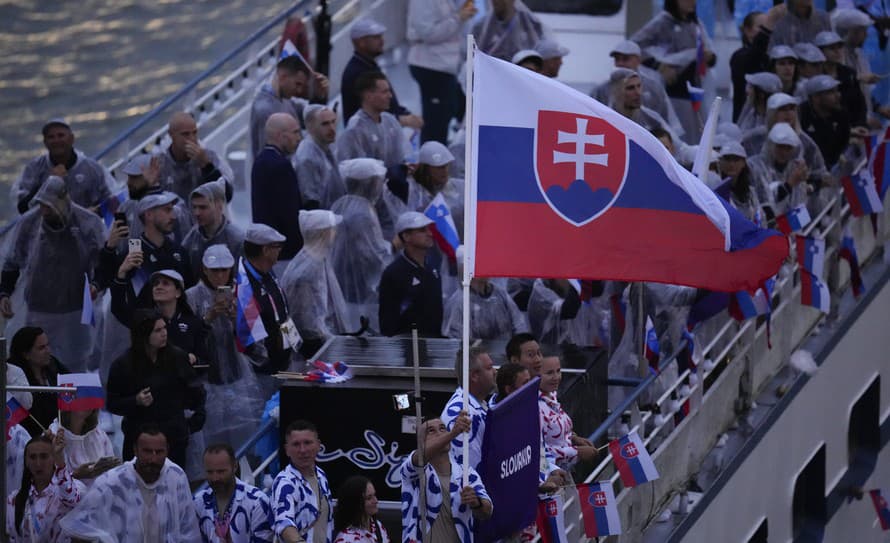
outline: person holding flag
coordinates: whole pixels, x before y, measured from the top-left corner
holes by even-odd
[[[10,343],[10,356],[6,364],[15,365],[21,368],[27,380],[26,384],[32,386],[55,386],[59,375],[70,372],[53,354],[48,334],[42,328],[33,326],[24,326],[15,333]],[[36,392],[31,395],[31,401],[23,404],[30,413],[30,417],[22,422],[23,426],[33,438],[42,434],[57,415],[57,398],[55,393]]]
[[[482,458],[482,448],[486,417],[489,408],[488,397],[495,391],[496,383],[496,372],[490,355],[484,350],[478,347],[471,347],[469,355],[470,362],[469,389],[469,413],[472,423],[470,431],[455,438],[450,449],[450,453],[455,463],[463,464],[462,446],[465,439],[469,439],[469,466],[477,469]],[[440,418],[450,430],[461,413],[468,412],[463,410],[462,365],[463,353],[459,350],[455,362],[455,371],[458,378],[458,387],[446,404]]]
[[[468,485],[463,487],[463,466],[454,461],[450,454],[451,443],[457,436],[470,430],[472,422],[466,412],[460,412],[450,431],[441,419],[429,419],[422,426],[424,465],[420,464],[417,450],[410,453],[400,468],[402,484],[402,543],[420,542],[457,541],[461,543],[473,543],[475,521],[490,518],[493,507],[485,488],[475,469],[468,467]],[[421,484],[425,485],[425,512],[420,511]]]

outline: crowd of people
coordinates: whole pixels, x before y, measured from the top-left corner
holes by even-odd
[[[385,336],[461,337],[463,312],[459,280],[463,257],[437,244],[429,210],[435,199],[463,235],[463,35],[474,33],[479,50],[547,77],[558,78],[563,56],[571,54],[520,0],[494,0],[483,18],[472,1],[409,0],[407,19],[410,73],[420,88],[422,112],[411,112],[401,102],[377,60],[384,51],[386,27],[371,19],[356,20],[349,30],[355,52],[342,73],[340,108],[329,106],[328,79],[306,64],[307,55],[283,53],[269,82],[255,95],[249,119],[251,169],[249,224],[236,224],[227,210],[236,188],[226,160],[200,141],[196,119],[182,111],[169,118],[168,143],[125,164],[122,191],[105,167],[76,149],[73,128],[62,118],[51,119],[41,128],[47,152],[30,161],[11,191],[20,216],[4,253],[0,281],[0,313],[14,324],[6,369],[9,384],[55,385],[58,374],[98,372],[106,394],[106,410],[59,412],[53,393],[12,393],[31,416],[8,431],[6,532],[10,541],[230,541],[385,542],[390,538],[377,516],[376,489],[361,473],[332,489],[317,458],[325,431],[302,419],[286,427],[284,450],[289,461],[267,491],[240,481],[234,449],[256,430],[264,404],[280,385],[275,375],[309,359],[331,338],[356,332]],[[864,140],[890,116],[890,105],[871,91],[877,80],[861,49],[868,31],[888,23],[860,8],[838,9],[830,16],[806,0],[789,0],[764,12],[750,11],[741,25],[742,46],[728,59],[718,59],[692,0],[665,0],[663,9],[637,32],[608,51],[615,68],[589,94],[657,136],[682,166],[691,167],[703,123],[689,96],[718,61],[730,63],[733,97],[732,120],[718,126],[705,183],[755,223],[771,228],[782,215],[802,205],[817,216],[864,156]],[[688,329],[690,307],[708,293],[682,286],[541,278],[475,279],[470,283],[471,338],[508,341],[505,362],[496,371],[490,354],[473,347],[470,354],[468,410],[459,387],[438,418],[422,423],[423,452],[407,454],[402,465],[403,541],[473,541],[474,524],[496,508],[477,472],[488,407],[540,376],[541,492],[570,492],[573,466],[598,458],[594,445],[576,433],[559,402],[560,358],[542,355],[541,345],[598,346],[610,352],[609,375],[637,376],[640,341],[636,315],[650,316],[664,353],[672,352]],[[469,438],[469,485],[463,485],[462,443]],[[828,286],[837,288],[837,262],[828,263]],[[119,420],[123,446],[113,446],[114,420]],[[525,541],[535,534],[531,526],[512,538]],[[836,228],[826,242],[840,243]]]

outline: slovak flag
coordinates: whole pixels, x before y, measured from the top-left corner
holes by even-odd
[[[801,268],[819,277],[823,276],[825,256],[825,240],[797,235],[796,240],[798,263]]]
[[[813,307],[818,309],[824,313],[829,313],[830,309],[830,292],[827,286],[820,277],[802,268],[800,272],[801,286],[801,304]]]
[[[633,487],[660,478],[656,468],[639,435],[635,431],[609,443],[609,449],[615,465],[619,472],[621,480],[625,487]]]
[[[856,173],[846,176],[842,180],[842,185],[845,196],[850,206],[851,212],[855,217],[859,217],[870,214],[883,212],[883,206],[882,201],[877,192],[874,181],[871,177],[871,172],[866,169],[861,169]]]
[[[704,97],[704,90],[700,88],[693,86],[688,80],[686,84],[692,106],[693,111],[697,112],[700,111],[701,107]]]
[[[563,511],[563,500],[559,494],[556,494],[539,500],[536,523],[540,537],[541,543],[568,543],[567,535],[565,527]]]
[[[869,159],[870,170],[873,176],[877,193],[882,201],[890,184],[890,160],[887,160],[887,149],[890,131],[889,127],[882,133],[866,140],[867,152]]]
[[[17,424],[18,424],[29,416],[28,412],[18,401],[15,397],[8,393],[7,394],[6,419],[6,438],[8,442],[11,438],[10,433],[10,429]]]
[[[846,226],[839,251],[839,257],[847,261],[850,269],[850,277],[851,285],[854,297],[858,298],[865,290],[865,286],[861,274],[860,266],[854,240],[848,228]]]
[[[280,61],[286,58],[293,56],[297,57],[311,72],[315,71],[313,69],[305,58],[300,52],[294,44],[290,40],[286,40],[283,46],[278,60]]]
[[[105,404],[105,393],[102,387],[99,375],[94,373],[72,373],[57,376],[57,386],[64,387],[75,387],[70,393],[66,392],[58,394],[57,406],[60,411],[84,411],[103,408]]]
[[[611,482],[594,483],[578,484],[577,488],[586,536],[590,538],[621,534],[620,518]]]
[[[883,531],[890,530],[890,506],[888,506],[888,502],[881,489],[874,489],[869,492]]]
[[[647,316],[645,342],[645,355],[651,368],[656,371],[659,371],[660,351],[660,345],[657,333],[650,317]]]
[[[444,199],[442,194],[438,193],[432,200],[423,213],[431,220],[434,221],[433,236],[438,246],[451,262],[456,262],[456,252],[461,243],[450,209]]]
[[[787,235],[801,230],[811,222],[811,218],[805,205],[801,205],[790,210],[786,213],[777,217],[776,220],[778,230]]]
[[[701,27],[696,28],[696,73],[700,78],[705,76],[708,69],[705,57],[704,41]]]
[[[777,232],[756,227],[677,162],[656,138],[642,127],[590,97],[556,81],[476,51],[473,63],[472,119],[467,144],[474,158],[469,165],[470,196],[465,217],[466,273],[484,277],[573,278],[670,283],[727,292],[755,287],[776,273],[788,252],[787,240]]]
[[[261,311],[258,303],[253,294],[252,288],[244,264],[243,257],[239,262],[235,285],[236,315],[235,329],[236,345],[239,352],[244,352],[246,348],[255,343],[264,340],[268,335],[261,317]]]
[[[764,282],[764,286],[756,290],[753,294],[747,291],[740,291],[736,293],[731,297],[729,305],[729,312],[732,317],[739,321],[763,315],[769,315],[771,312],[771,296],[773,287],[775,283],[775,279],[771,278]]]

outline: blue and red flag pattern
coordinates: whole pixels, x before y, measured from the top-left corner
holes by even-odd
[[[825,257],[825,240],[798,235],[796,238],[796,243],[798,263],[801,268],[819,277],[823,276]]]
[[[705,54],[704,40],[701,27],[697,27],[696,32],[696,74],[701,78],[705,76],[708,70]]]
[[[848,228],[845,228],[839,252],[839,257],[847,261],[850,269],[850,275],[851,287],[855,298],[857,298],[863,294],[865,290],[864,282],[862,278],[860,266],[854,240]]]
[[[852,214],[856,217],[883,212],[883,207],[882,200],[878,193],[870,172],[866,169],[862,169],[857,172],[848,176],[842,177],[842,185],[845,196],[850,206]]]
[[[238,272],[235,279],[236,320],[235,325],[235,332],[236,344],[239,351],[243,352],[251,345],[265,339],[268,335],[261,317],[261,311],[258,303],[254,296],[244,263],[243,257],[239,262]]]
[[[563,508],[563,500],[559,494],[555,494],[539,500],[536,523],[540,537],[541,543],[568,543],[567,535],[564,521]]]
[[[801,230],[811,222],[811,218],[805,205],[801,205],[776,218],[776,226],[783,234],[788,235]]]
[[[445,201],[443,196],[440,192],[432,200],[423,213],[431,220],[434,221],[432,230],[433,236],[438,246],[451,262],[456,262],[456,253],[461,244],[460,238],[449,207]]]
[[[739,321],[763,315],[767,315],[771,314],[771,306],[772,290],[775,283],[775,279],[771,278],[764,282],[764,285],[756,290],[753,294],[748,291],[740,291],[732,295],[729,302],[729,312],[732,317]]]
[[[17,424],[18,424],[29,416],[28,412],[18,401],[15,397],[8,393],[7,394],[6,417],[6,439],[8,442],[11,438],[10,433],[10,429]]]
[[[101,384],[99,375],[95,373],[71,373],[57,376],[57,386],[64,387],[72,387],[72,392],[64,392],[59,394],[57,400],[57,406],[60,411],[84,411],[105,408],[105,392]]]
[[[657,333],[651,318],[647,316],[645,335],[645,355],[651,368],[656,371],[659,371],[660,351],[660,345]]]
[[[625,487],[633,487],[660,478],[657,470],[647,450],[636,432],[631,433],[609,443],[609,449],[615,465],[619,472],[621,480]]]
[[[890,507],[882,489],[874,489],[869,492],[879,520],[882,530],[886,531],[890,529]]]
[[[578,484],[577,488],[586,536],[590,538],[621,534],[621,523],[611,482],[607,482]]]
[[[697,112],[700,111],[704,98],[704,90],[701,88],[693,86],[688,80],[686,84],[689,95],[690,102],[691,102],[693,111]]]
[[[476,205],[468,201],[469,219],[475,223],[475,246],[471,256],[476,276],[587,278],[629,281],[655,281],[729,292],[758,286],[763,280],[775,274],[788,253],[788,242],[777,232],[758,228],[676,162],[660,142],[646,130],[588,96],[558,82],[478,52],[474,62],[474,113],[469,142],[477,159],[470,167]]]

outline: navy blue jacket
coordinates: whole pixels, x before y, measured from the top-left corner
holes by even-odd
[[[288,157],[284,156],[279,149],[271,145],[266,145],[260,154],[255,158],[251,173],[251,205],[253,222],[265,224],[275,229],[287,238],[280,256],[280,260],[291,260],[302,247],[303,240],[299,227],[298,217],[299,211],[303,206],[297,176]]]

